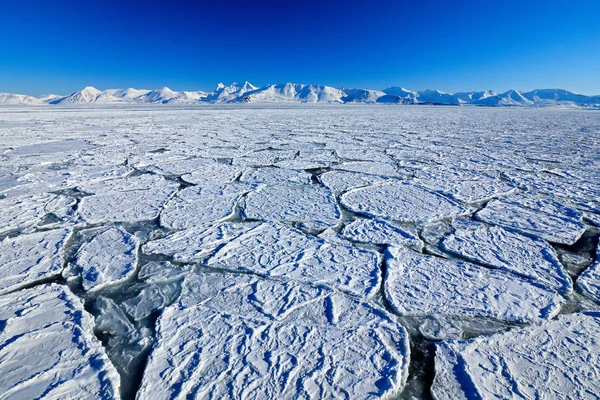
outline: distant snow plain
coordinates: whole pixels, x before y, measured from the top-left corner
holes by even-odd
[[[341,106],[239,106],[3,108],[0,116],[0,399],[51,398],[94,399],[135,399],[226,398],[239,399],[325,399],[596,398],[600,390],[600,113],[575,110]]]

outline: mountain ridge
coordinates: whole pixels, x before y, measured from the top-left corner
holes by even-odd
[[[0,104],[13,105],[45,105],[104,104],[182,104],[267,103],[327,103],[340,104],[353,103],[376,104],[417,104],[435,105],[505,107],[547,107],[600,109],[600,95],[590,96],[579,94],[563,89],[537,89],[526,92],[512,89],[502,93],[498,93],[492,90],[448,93],[437,90],[414,91],[398,86],[394,86],[381,90],[354,88],[337,88],[332,86],[288,83],[273,84],[257,87],[248,82],[234,83],[230,85],[219,83],[213,92],[193,91],[174,91],[165,86],[154,90],[129,88],[125,89],[109,89],[102,91],[89,86],[65,96],[53,95],[38,97],[0,92]]]

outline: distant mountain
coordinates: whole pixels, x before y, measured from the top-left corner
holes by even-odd
[[[41,105],[45,103],[41,100],[31,96],[15,94],[4,93],[0,93],[0,104],[17,105]]]
[[[516,90],[509,90],[507,92],[493,96],[490,96],[473,101],[469,104],[491,106],[531,106],[535,105],[535,102],[526,98],[522,93]]]
[[[382,91],[358,88],[337,88],[329,86],[286,83],[257,87],[248,82],[234,83],[227,86],[221,83],[210,93],[199,91],[175,91],[165,87],[153,90],[129,88],[125,89],[110,89],[102,91],[90,86],[66,96],[48,95],[37,98],[32,96],[4,93],[0,93],[0,104],[17,105],[39,105],[50,104],[63,105],[86,104],[157,104],[186,105],[213,103],[352,103],[377,104],[411,104],[504,107],[552,107],[600,109],[600,96],[588,96],[575,93],[562,89],[539,89],[528,92],[521,92],[517,90],[510,90],[500,94],[491,90],[484,91],[447,93],[436,90],[412,91],[399,86],[390,87]]]

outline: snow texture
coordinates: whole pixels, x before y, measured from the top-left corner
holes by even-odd
[[[0,296],[0,399],[32,399],[36,398],[63,399],[89,398],[110,400],[119,398],[120,377],[108,359],[100,343],[93,334],[94,325],[91,316],[83,309],[83,303],[63,286],[48,284]]]
[[[137,399],[200,398],[204,397],[257,399],[272,398],[284,399],[311,398],[331,399],[350,396],[356,399],[373,399],[392,396],[402,391],[408,375],[409,348],[406,331],[384,311],[328,289],[259,279],[249,275],[211,275],[190,275],[186,280],[179,303],[167,308],[158,321],[157,341],[149,360]]]
[[[581,313],[561,316],[556,320],[538,326],[514,330],[489,337],[484,337],[462,342],[443,342],[437,345],[435,363],[435,377],[432,388],[432,396],[437,400],[451,399],[455,400],[476,398],[481,399],[505,398],[540,399],[594,399],[600,391],[600,313]]]
[[[391,247],[386,252],[387,273],[385,280],[385,295],[393,308],[399,315],[412,316],[443,315],[453,317],[484,317],[498,320],[522,323],[551,318],[557,314],[565,300],[551,289],[533,285],[525,280],[499,270],[489,269],[465,262],[440,258],[436,256],[425,255],[408,249]]]
[[[357,213],[372,217],[377,217],[404,222],[431,222],[442,219],[468,214],[469,209],[440,194],[432,192],[410,182],[392,181],[376,185],[351,190],[341,196],[341,201],[344,206]]]
[[[37,282],[41,280],[56,277],[61,274],[65,260],[63,247],[72,232],[65,229],[39,232],[5,239],[0,242],[0,295]]]

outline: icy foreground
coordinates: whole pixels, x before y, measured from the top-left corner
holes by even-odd
[[[367,305],[354,298],[324,289],[260,279],[251,275],[191,275],[186,279],[179,302],[165,310],[158,322],[158,345],[152,352],[138,395],[138,399],[168,399],[178,396],[194,398],[294,399],[299,398],[333,399],[346,396],[358,399],[388,397],[403,388],[408,372],[409,350],[406,331],[383,310]]]
[[[546,110],[340,106],[283,107],[231,106],[187,108],[128,106],[119,108],[0,108],[0,398],[148,399],[213,398],[253,399],[276,398],[424,399],[438,397],[591,397],[598,392],[598,311],[600,307],[600,172],[600,116],[595,112]],[[71,100],[127,98],[159,102],[164,95],[182,103],[200,94],[160,90],[144,93],[133,89],[108,93],[81,92]],[[227,103],[245,93],[256,101],[278,98],[277,88],[257,92],[250,84],[221,89],[213,101]],[[317,87],[291,88],[299,96],[318,96]],[[325,100],[342,94],[321,88]],[[367,100],[376,94],[351,92]],[[422,95],[432,99],[444,94],[429,92]]]
[[[436,374],[432,389],[432,396],[438,400],[449,399],[453,400],[475,398],[484,399],[501,398],[550,399],[556,398],[567,399],[596,399],[600,389],[600,313],[586,313],[562,316],[548,324],[536,327],[516,330],[486,338],[479,338],[465,342],[442,343],[437,347],[435,364]]]
[[[82,301],[69,292],[68,288],[52,284],[39,286],[0,297],[0,319],[1,323],[0,340],[0,398],[81,398],[110,399],[119,398],[120,377],[106,355],[100,343],[93,334],[93,319],[84,311]]]

